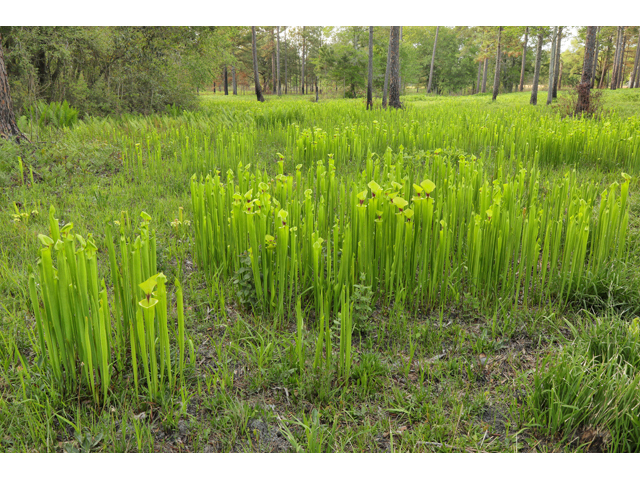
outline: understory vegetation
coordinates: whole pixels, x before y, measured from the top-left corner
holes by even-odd
[[[39,104],[19,120],[31,142],[0,144],[1,232],[0,236],[0,452],[480,452],[640,452],[640,212],[640,118],[634,93],[620,90],[603,95],[606,112],[595,118],[564,117],[561,107],[530,107],[528,93],[504,94],[495,102],[483,94],[466,97],[405,96],[402,110],[366,109],[363,100],[309,101],[308,97],[270,97],[264,104],[239,97],[202,96],[198,109],[167,108],[165,113],[82,118],[67,104]]]

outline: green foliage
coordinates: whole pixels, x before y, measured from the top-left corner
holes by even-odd
[[[74,225],[70,223],[60,229],[52,206],[49,217],[50,236],[38,235],[44,247],[40,250],[39,275],[40,293],[37,289],[35,275],[29,278],[29,293],[36,320],[39,356],[61,390],[68,394],[87,384],[97,404],[101,386],[103,404],[107,401],[115,368],[121,371],[130,365],[125,358],[128,345],[131,353],[131,364],[137,393],[138,389],[138,369],[141,362],[150,397],[156,398],[167,380],[170,387],[175,385],[177,375],[172,375],[168,320],[168,306],[164,275],[155,273],[155,233],[150,235],[148,229],[149,216],[143,212],[146,220],[142,225],[140,235],[133,242],[125,237],[123,220],[120,242],[121,264],[116,263],[115,249],[109,225],[107,229],[107,245],[110,260],[113,295],[110,308],[105,281],[98,278],[97,259],[97,248],[91,235],[86,240],[70,232]],[[181,359],[185,353],[183,343],[179,340]],[[179,299],[178,323],[183,322]],[[182,360],[178,372],[183,376]],[[182,293],[178,285],[178,299]]]
[[[386,303],[399,302],[411,291],[411,307],[441,305],[451,299],[460,300],[465,292],[481,299],[484,308],[509,298],[513,306],[554,301],[564,305],[585,286],[585,280],[598,275],[613,261],[624,259],[629,218],[628,204],[629,174],[599,193],[599,187],[591,183],[577,184],[576,172],[569,172],[558,182],[541,184],[540,171],[535,160],[530,170],[521,166],[516,175],[507,175],[505,166],[498,169],[490,183],[483,162],[474,156],[451,158],[439,149],[425,157],[393,156],[389,149],[380,163],[369,158],[364,172],[348,186],[338,183],[332,157],[326,166],[321,160],[304,177],[300,168],[293,174],[271,178],[264,172],[251,173],[240,165],[237,184],[232,173],[224,184],[220,175],[199,180],[192,176],[191,187],[198,264],[211,273],[221,267],[224,276],[234,275],[247,301],[252,278],[260,312],[282,315],[285,304],[292,305],[300,291],[309,293],[319,314],[321,296],[329,303],[324,315],[339,312],[344,288],[351,297],[360,276],[358,317],[363,317],[372,290]],[[244,251],[249,251],[250,260],[238,261]],[[327,220],[337,213],[337,220],[333,225]]]
[[[321,453],[329,451],[326,442],[330,435],[326,426],[321,424],[319,414],[316,408],[309,415],[303,414],[301,420],[296,418],[288,423],[297,426],[303,430],[303,441],[299,441],[296,436],[287,425],[282,424],[284,434],[296,453]]]
[[[97,448],[103,439],[103,434],[99,434],[93,437],[90,433],[83,435],[81,433],[75,432],[74,436],[77,442],[77,447],[69,444],[65,445],[65,453],[90,453]]]
[[[55,102],[48,105],[41,101],[30,108],[30,117],[40,129],[46,126],[52,126],[58,128],[68,128],[74,126],[78,120],[78,110],[69,106],[66,100],[61,103]]]
[[[623,321],[619,318],[614,317],[610,319],[605,317],[605,319],[596,319],[594,325],[584,331],[582,337],[589,355],[597,361],[604,364],[616,362],[623,368],[627,364],[640,373],[640,331],[638,327],[639,317],[634,318],[631,323]]]
[[[536,369],[533,391],[529,399],[531,410],[537,427],[548,435],[560,434],[566,439],[578,437],[577,448],[588,448],[595,442],[601,451],[616,452],[640,452],[640,418],[638,414],[639,401],[637,395],[640,378],[638,367],[639,349],[637,335],[615,318],[608,318],[607,322],[615,322],[615,326],[599,323],[586,333],[586,339],[570,346],[557,356],[550,356]]]
[[[82,119],[71,129],[44,128],[40,144],[0,146],[4,227],[0,237],[0,451],[265,451],[280,450],[333,451],[629,451],[637,450],[637,395],[638,323],[628,316],[638,304],[638,178],[620,173],[637,164],[637,120],[620,114],[633,111],[633,90],[610,92],[622,109],[600,120],[562,118],[544,107],[529,109],[527,94],[505,95],[494,105],[485,97],[456,99],[428,96],[398,112],[366,111],[360,101],[312,102],[274,97],[261,106],[241,99],[203,98],[201,110],[192,113],[176,105],[171,114]],[[105,403],[99,368],[94,365],[94,389],[103,408],[96,408],[91,387],[77,357],[78,388],[65,389],[44,359],[28,279],[41,250],[37,234],[49,230],[43,204],[54,203],[60,216],[59,229],[73,220],[75,255],[83,251],[74,231],[93,231],[99,296],[104,278],[111,329],[111,383]],[[143,324],[149,379],[143,365],[141,342],[135,339],[136,369],[127,337],[118,345],[117,323],[125,324],[117,299],[124,296],[137,332],[137,310],[154,312],[153,322]],[[169,383],[167,364],[161,381],[161,282],[158,271],[179,271],[182,285],[165,282],[173,386]],[[239,306],[233,281],[238,266],[244,267],[256,312]],[[133,251],[151,265],[152,224],[156,232],[156,269],[133,280]],[[147,211],[155,219],[143,232],[120,211]],[[539,410],[532,410],[532,379],[553,371],[541,384]],[[152,398],[154,364],[148,338],[153,326],[159,394]],[[40,314],[44,310],[43,283],[36,267],[34,276]],[[560,346],[567,356],[571,372],[555,367]],[[128,280],[119,289],[111,274],[127,269]],[[511,245],[512,253],[500,257],[496,238]],[[428,247],[427,267],[410,263]],[[349,343],[360,322],[372,330]],[[424,220],[428,198],[434,200],[431,224]],[[546,236],[548,224],[561,225],[560,236]],[[189,178],[204,188],[191,198]],[[195,220],[201,211],[215,212],[197,226]],[[218,245],[228,251],[225,262],[216,257]],[[505,229],[506,215],[521,228]],[[253,203],[251,221],[241,206]],[[226,230],[247,220],[247,230]],[[584,253],[582,227],[590,228]],[[534,360],[553,353],[544,367]],[[258,234],[254,249],[248,222]],[[53,264],[61,276],[54,245]],[[82,299],[69,303],[80,312]],[[80,298],[72,283],[66,291]],[[237,215],[234,194],[240,195]]]
[[[354,332],[359,333],[365,333],[370,332],[373,326],[370,321],[373,311],[372,305],[373,297],[372,287],[361,284],[354,285],[353,300],[353,324]],[[366,276],[362,273],[360,279],[362,281],[366,281]]]
[[[41,100],[47,103],[64,100],[78,108],[82,116],[130,111],[145,112],[162,111],[167,104],[178,104],[184,108],[193,106],[195,95],[194,79],[189,76],[190,59],[197,57],[199,42],[208,37],[206,31],[196,33],[196,28],[182,27],[36,27],[11,28],[4,38],[7,68],[15,110],[27,114],[30,106]]]
[[[246,253],[240,256],[239,267],[235,272],[233,276],[232,281],[235,287],[240,305],[244,308],[248,309],[257,308],[258,304],[257,300],[256,291],[251,264],[251,259],[248,253]]]
[[[369,394],[377,390],[378,387],[382,384],[384,375],[387,373],[387,370],[380,360],[380,356],[375,353],[365,353],[360,356],[360,360],[353,368],[351,376],[353,380],[365,394]]]

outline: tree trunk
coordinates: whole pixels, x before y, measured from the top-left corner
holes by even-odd
[[[593,67],[593,69],[591,81],[591,88],[594,88],[595,84],[596,73],[597,71],[599,47],[598,36],[600,31],[600,27],[597,27],[596,38],[596,42],[594,50]]]
[[[615,89],[619,88],[619,79],[621,75],[622,66],[623,62],[624,40],[624,26],[620,26],[621,31],[619,45],[618,59],[616,72],[615,79]]]
[[[0,34],[0,138],[7,139],[14,139],[18,144],[22,140],[27,140],[25,136],[20,132],[16,122],[10,91],[2,46],[2,37]]]
[[[553,93],[552,96],[553,98],[557,98],[557,94],[560,71],[560,66],[561,62],[560,60],[561,52],[561,48],[562,34],[563,28],[561,25],[558,30],[556,50],[556,55],[554,73]]]
[[[537,37],[537,43],[536,60],[534,72],[534,76],[531,95],[530,102],[531,105],[537,105],[537,99],[539,79],[541,63],[541,59],[543,38],[543,33],[539,33]]]
[[[301,86],[302,84],[302,93],[304,96],[305,90],[305,63],[306,43],[305,30],[305,26],[303,26],[303,34],[302,32],[303,38],[302,60]]]
[[[623,36],[621,55],[620,62],[620,66],[618,74],[617,88],[622,88],[624,80],[625,74],[626,65],[624,57],[626,52],[626,48],[627,40],[626,33],[624,33]],[[623,33],[625,28],[623,27]]]
[[[616,45],[614,57],[613,69],[610,87],[611,90],[615,90],[617,87],[617,81],[620,64],[620,60],[622,33],[622,27],[618,25],[617,32],[616,41]]]
[[[271,80],[272,86],[271,90],[273,95],[277,94],[276,75],[276,58],[275,35],[275,31],[276,30],[272,29],[271,34],[271,55],[272,65]]]
[[[228,82],[228,69],[227,65],[225,65],[223,74],[224,76],[224,95],[228,96],[229,95]]]
[[[605,87],[606,83],[606,75],[610,67],[609,64],[611,49],[610,45],[607,45],[607,50],[605,55],[604,64],[602,71],[601,76],[598,87],[599,89],[603,89]],[[608,40],[610,43],[612,39],[611,35]]]
[[[373,33],[374,27],[370,25],[369,30],[369,48],[368,71],[367,98],[366,109],[373,109],[372,93],[373,73]]]
[[[501,34],[503,30],[503,26],[500,26],[499,29],[498,42],[496,58],[496,63],[494,80],[492,101],[495,101],[498,95],[499,91],[500,75],[501,53]]]
[[[637,85],[638,77],[640,73],[640,27],[638,30],[639,34],[636,49],[634,64],[634,67],[632,71],[630,82],[630,88],[638,88]]]
[[[437,44],[438,35],[439,31],[439,26],[437,26],[435,35],[433,48],[432,52],[432,56],[430,64],[430,71],[428,85],[427,89],[427,93],[431,93],[431,90],[433,78],[434,63]]]
[[[288,92],[288,80],[287,59],[287,32],[285,28],[284,35],[284,48],[285,54],[284,58],[285,64],[285,96]]]
[[[277,78],[277,95],[280,96],[281,94],[280,68],[280,26],[277,26],[277,52],[276,56]]]
[[[508,75],[506,80],[508,83],[508,89],[509,93],[512,93],[513,91],[514,84],[512,80],[511,80]],[[512,71],[514,66],[515,66],[515,61],[516,63],[515,57],[511,57],[511,60],[510,71]],[[516,92],[517,90],[517,85],[516,87]],[[503,82],[505,81],[504,79]]]
[[[589,113],[590,107],[590,83],[593,65],[593,51],[595,47],[596,32],[597,28],[594,26],[589,26],[587,32],[587,36],[585,44],[585,55],[581,81],[578,87],[578,99],[576,109],[576,115],[580,115],[584,113]]]
[[[235,67],[234,65],[231,66],[232,78],[232,91],[234,96],[237,96],[237,81]]]
[[[559,75],[557,83],[557,87],[559,91],[561,88],[562,82],[563,68],[563,64],[561,61],[559,69]]]
[[[391,43],[391,31],[393,27],[391,27],[390,34],[390,38],[388,50],[387,61],[386,66],[384,83],[383,92],[382,107],[385,108],[387,107],[388,88],[389,78],[390,65]]]
[[[488,70],[488,58],[485,58],[484,61],[483,73],[482,84],[482,89],[481,93],[486,93],[487,76]]]
[[[399,88],[401,95],[404,91],[404,88],[402,79],[401,74],[401,70],[399,70],[398,78]],[[399,28],[399,48],[402,43],[403,35],[403,28],[401,25]]]
[[[552,103],[554,83],[555,79],[555,72],[554,74],[556,59],[556,51],[557,37],[558,27],[556,26],[553,31],[552,41],[551,54],[549,69],[549,76],[548,91],[547,100],[546,104],[548,105]]]
[[[522,92],[523,90],[525,70],[526,60],[526,56],[528,39],[529,27],[526,27],[525,33],[525,37],[523,47],[522,62],[521,69],[521,73],[519,87],[519,91]]]
[[[390,44],[390,54],[389,71],[390,75],[389,96],[389,106],[393,107],[397,109],[402,107],[400,100],[400,57],[399,53],[400,41],[400,27],[398,26],[391,27]]]
[[[479,93],[480,89],[481,80],[482,68],[482,62],[478,62],[478,67],[477,80],[476,84],[475,93]]]
[[[319,100],[319,96],[318,83],[318,79],[316,75],[315,77],[315,98],[316,104]]]
[[[257,56],[256,41],[256,33],[255,26],[252,26],[252,49],[253,61],[254,73],[255,91],[258,101],[264,102],[264,99],[260,85],[259,79],[258,68]]]

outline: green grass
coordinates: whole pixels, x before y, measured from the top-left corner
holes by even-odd
[[[269,451],[395,452],[534,451],[637,451],[637,347],[635,318],[640,300],[640,201],[637,177],[631,177],[626,205],[601,203],[601,193],[614,182],[623,184],[622,171],[634,174],[640,165],[638,123],[636,92],[623,90],[605,93],[605,104],[616,112],[598,120],[563,119],[547,106],[529,107],[527,92],[500,96],[495,104],[487,96],[409,100],[404,112],[366,111],[361,100],[322,100],[318,105],[300,97],[270,98],[262,106],[249,97],[202,96],[200,111],[80,121],[69,129],[34,125],[32,145],[0,145],[0,181],[2,189],[0,244],[0,452]],[[572,179],[565,205],[585,199],[589,227],[596,232],[601,210],[628,209],[629,217],[624,251],[594,269],[595,256],[587,256],[579,284],[550,283],[549,298],[565,297],[563,301],[534,301],[540,276],[531,276],[531,297],[473,287],[474,269],[466,258],[451,257],[450,266],[462,269],[445,284],[448,293],[431,302],[415,302],[407,275],[391,297],[371,283],[382,268],[354,272],[344,296],[334,295],[328,308],[327,290],[299,280],[302,301],[297,312],[295,295],[272,310],[252,308],[259,298],[255,282],[271,278],[239,250],[230,251],[228,263],[199,261],[198,219],[192,205],[191,184],[218,170],[225,185],[243,195],[253,185],[282,173],[295,175],[301,163],[300,180],[330,201],[318,160],[328,169],[328,154],[333,154],[339,202],[327,213],[325,241],[342,207],[347,221],[356,215],[357,194],[368,187],[367,166],[403,163],[407,176],[422,173],[426,159],[438,156],[450,159],[452,172],[458,172],[461,155],[478,163],[464,175],[477,176],[477,186],[463,175],[458,179],[475,192],[486,182],[517,183],[519,169],[537,167],[540,209],[551,197],[552,187]],[[33,272],[40,290],[37,261],[41,245],[37,235],[49,233],[48,207],[54,206],[60,227],[72,222],[74,233],[92,232],[96,250],[96,278],[104,279],[114,330],[117,315],[106,225],[117,221],[133,241],[147,211],[156,233],[156,271],[167,277],[168,337],[178,342],[177,281],[182,286],[186,336],[193,341],[193,356],[185,344],[183,380],[153,385],[155,394],[138,396],[128,348],[121,350],[122,366],[114,356],[111,387],[96,402],[88,381],[62,390],[44,359],[29,292],[29,277]],[[451,211],[442,181],[434,176],[436,205],[442,216]],[[293,213],[293,202],[279,201],[302,239],[305,217]],[[469,202],[469,216],[459,217],[463,245],[480,196]],[[530,207],[529,172],[514,205]],[[308,255],[312,280],[314,242],[299,245]],[[138,389],[149,388],[143,367],[139,364]],[[180,368],[178,348],[170,358],[173,373]],[[544,237],[531,247],[543,257]],[[323,260],[329,242],[324,241],[316,251]],[[513,278],[525,285],[521,270],[513,269]],[[273,285],[290,285],[277,275]],[[589,253],[597,243],[587,239]],[[271,186],[272,201],[280,197]],[[555,389],[561,403],[548,393]],[[334,287],[334,278],[321,280]]]

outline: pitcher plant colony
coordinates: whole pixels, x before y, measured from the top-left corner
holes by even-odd
[[[139,192],[114,206],[95,192],[95,219],[47,193],[32,180],[16,187],[13,235],[22,239],[26,303],[7,303],[4,310],[35,319],[33,329],[20,340],[7,330],[0,331],[0,373],[5,378],[17,379],[25,403],[42,387],[62,404],[84,395],[96,409],[107,408],[129,389],[135,402],[164,405],[177,395],[185,408],[192,396],[231,395],[243,370],[255,368],[257,392],[283,388],[288,403],[312,381],[315,395],[378,395],[384,370],[400,360],[399,375],[408,382],[433,375],[423,361],[436,362],[444,355],[426,345],[443,334],[447,311],[467,308],[473,298],[477,315],[494,322],[520,318],[523,312],[552,311],[555,316],[575,314],[577,298],[603,278],[637,260],[637,175],[640,170],[640,116],[562,117],[559,112],[530,107],[526,97],[516,93],[497,106],[483,96],[464,99],[403,96],[404,110],[366,109],[358,99],[318,102],[272,98],[263,103],[205,97],[199,110],[78,120],[72,126],[34,125],[41,134],[73,139],[78,145],[114,146],[115,171],[109,173],[112,191]],[[329,447],[313,443],[337,435],[318,410],[281,427],[292,445],[323,451]],[[393,314],[406,323],[394,333],[407,342],[384,366],[372,349],[374,332],[389,332]],[[540,421],[552,422],[540,413],[549,400],[542,391],[530,403]],[[287,381],[272,380],[274,357],[286,363]],[[640,449],[616,429],[619,450]],[[3,248],[3,272],[9,275],[15,253]],[[451,366],[471,382],[476,367]],[[220,328],[224,331],[206,345],[201,334]],[[2,399],[0,425],[6,425],[10,406]],[[193,317],[203,311],[216,322],[198,324]],[[537,377],[534,385],[551,385],[559,377]],[[489,349],[478,336],[473,355]],[[140,447],[151,441],[135,430]],[[27,213],[49,209],[48,219]],[[213,377],[203,369],[211,362],[216,365]],[[46,440],[34,440],[38,449],[49,448]],[[434,317],[422,327],[411,322]],[[312,435],[296,437],[298,427]],[[136,198],[149,187],[153,194]],[[455,338],[466,342],[460,328]]]

